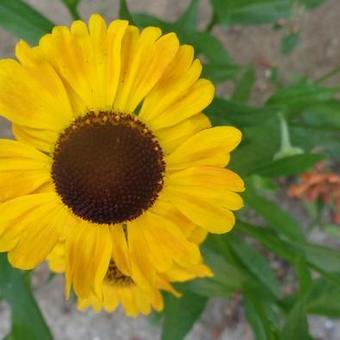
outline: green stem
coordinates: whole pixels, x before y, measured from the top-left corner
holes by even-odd
[[[217,16],[215,12],[214,12],[209,23],[208,24],[205,30],[207,32],[211,32],[215,25],[216,25],[217,21]]]

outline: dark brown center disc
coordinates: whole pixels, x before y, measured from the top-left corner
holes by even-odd
[[[83,117],[77,119],[59,138],[53,157],[52,175],[57,192],[66,206],[73,210],[75,215],[92,222],[102,224],[114,224],[134,219],[140,215],[153,204],[163,185],[164,164],[162,151],[157,141],[149,129],[136,118],[131,115],[123,115],[111,112],[105,112],[95,113],[91,112]]]

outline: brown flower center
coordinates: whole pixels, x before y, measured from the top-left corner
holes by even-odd
[[[117,267],[115,263],[111,260],[108,270],[106,274],[105,279],[106,283],[113,285],[115,285],[127,287],[134,285],[134,282],[130,276],[127,276],[122,273]]]
[[[56,190],[65,205],[69,207],[75,215],[91,222],[102,224],[113,224],[135,219],[153,204],[163,186],[163,178],[165,167],[162,150],[151,131],[134,116],[110,112],[89,113],[75,120],[60,136],[53,155],[52,175]]]

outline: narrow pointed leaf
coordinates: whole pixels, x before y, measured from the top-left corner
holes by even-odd
[[[162,333],[162,340],[179,340],[183,339],[193,326],[200,316],[203,311],[208,300],[208,298],[196,294],[191,292],[186,292],[181,298],[177,298],[168,294],[165,297],[164,321]]]
[[[30,274],[13,268],[8,263],[6,254],[0,254],[0,294],[7,302],[11,306],[12,324],[10,338],[20,340],[22,339],[29,340],[43,339],[48,340],[53,338],[36,302],[32,293],[30,282]]]
[[[51,21],[34,9],[21,0],[0,0],[0,25],[5,29],[14,34],[18,37],[23,39],[31,43],[37,43],[41,36],[51,31],[54,25]]]

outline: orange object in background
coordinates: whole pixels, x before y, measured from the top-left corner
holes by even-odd
[[[288,190],[288,195],[291,197],[302,199],[309,201],[314,201],[320,198],[324,204],[334,204],[331,215],[333,223],[340,224],[340,174],[328,171],[324,162],[320,162],[315,166],[313,171],[307,172],[300,176],[300,183],[291,185]]]

